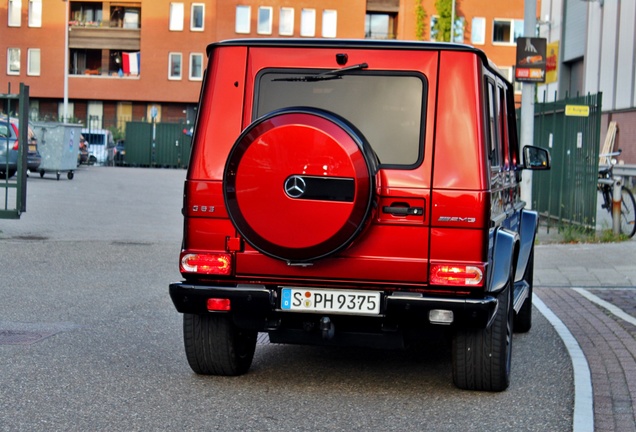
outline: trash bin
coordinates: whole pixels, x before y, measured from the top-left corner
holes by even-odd
[[[38,148],[41,155],[41,163],[39,169],[40,177],[44,177],[46,172],[55,172],[58,181],[62,172],[67,172],[67,177],[70,181],[74,176],[74,171],[78,165],[79,144],[81,133],[81,125],[64,123],[42,122],[34,122],[33,127],[35,134],[38,139]]]

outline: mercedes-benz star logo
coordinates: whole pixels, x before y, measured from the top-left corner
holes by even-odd
[[[306,183],[304,179],[300,176],[296,175],[292,175],[285,181],[284,188],[287,195],[292,198],[299,198],[305,193],[306,189]]]

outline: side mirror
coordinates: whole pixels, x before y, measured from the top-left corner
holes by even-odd
[[[550,155],[549,151],[543,148],[534,146],[525,146],[523,149],[523,153],[524,157],[523,166],[524,169],[537,170],[549,170],[551,166],[551,162]]]

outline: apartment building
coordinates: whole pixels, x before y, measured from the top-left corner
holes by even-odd
[[[117,1],[75,0],[0,0],[0,93],[17,92],[20,83],[29,84],[31,99],[30,111],[33,118],[62,118],[65,82],[67,90],[67,116],[95,127],[122,127],[126,121],[173,121],[188,122],[193,121],[206,62],[206,45],[212,42],[231,38],[262,37],[416,39],[418,24],[424,28],[423,39],[436,39],[431,27],[437,18],[434,0],[230,0],[173,1],[169,0],[121,0]],[[456,31],[454,41],[471,44],[482,49],[511,77],[515,54],[515,40],[523,30],[523,0],[455,0]],[[417,22],[418,1],[426,14],[421,24]]]

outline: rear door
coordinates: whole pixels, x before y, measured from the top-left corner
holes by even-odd
[[[225,173],[224,184],[229,215],[248,245],[237,257],[237,275],[246,277],[252,274],[374,283],[422,284],[428,280],[429,212],[434,114],[438,52],[433,50],[313,49],[256,47],[249,50],[248,59],[244,124],[247,128],[231,152]]]

